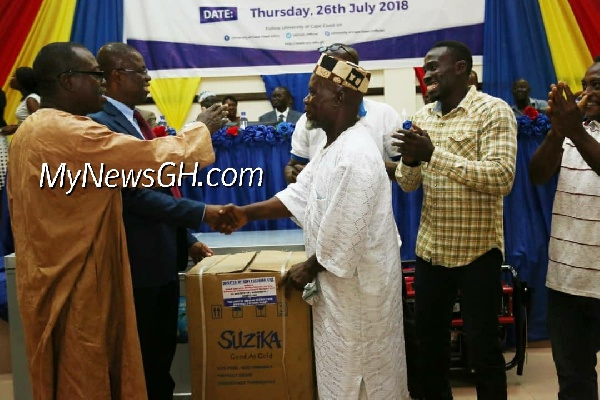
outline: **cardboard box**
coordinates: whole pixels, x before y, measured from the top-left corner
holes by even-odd
[[[263,251],[211,257],[204,260],[188,272],[186,278],[187,313],[191,360],[192,399],[202,400],[234,399],[239,400],[309,400],[314,398],[315,386],[314,382],[311,319],[310,306],[302,300],[300,291],[295,291],[289,300],[277,287],[282,273],[294,264],[306,260],[304,252]]]

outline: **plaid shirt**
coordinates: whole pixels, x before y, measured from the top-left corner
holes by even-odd
[[[458,106],[444,116],[438,102],[427,105],[417,112],[413,119],[414,123],[428,133],[435,148],[430,161],[417,167],[410,167],[400,162],[396,171],[396,178],[404,191],[414,191],[423,183],[424,198],[416,249],[416,254],[423,259],[437,265],[452,267],[467,265],[492,248],[497,248],[504,252],[503,224],[503,196],[510,192],[514,179],[516,165],[517,137],[516,119],[510,106],[502,100],[477,91],[473,86]]]

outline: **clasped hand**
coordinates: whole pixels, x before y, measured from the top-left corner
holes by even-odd
[[[566,82],[560,82],[556,85],[551,85],[551,90],[549,93],[548,108],[547,113],[551,120],[552,128],[553,132],[561,137],[570,137],[581,130],[581,122],[583,118],[582,106],[584,106],[587,98],[582,99],[580,106],[576,102],[576,97]]]
[[[392,145],[398,148],[402,156],[403,162],[406,164],[411,164],[422,161],[426,162],[430,161],[434,148],[428,133],[414,124],[410,130],[398,129],[396,133],[391,136],[398,141],[392,141]]]
[[[247,223],[247,217],[242,208],[233,204],[229,204],[224,206],[214,205],[206,205],[204,217],[204,222],[208,224],[212,230],[220,232],[224,234],[230,234],[239,229]]]

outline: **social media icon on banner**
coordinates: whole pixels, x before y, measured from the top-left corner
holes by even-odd
[[[288,32],[287,34],[286,32],[286,38],[289,39],[292,37],[292,34]]]
[[[230,40],[230,36],[229,35],[225,35],[224,38],[225,41],[229,41]]]

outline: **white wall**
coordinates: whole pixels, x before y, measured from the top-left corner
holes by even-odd
[[[418,84],[413,68],[398,68],[400,69],[376,70],[372,71],[370,87],[375,88],[384,87],[384,96],[369,96],[374,100],[388,103],[401,114],[404,108],[409,116],[424,105],[420,94],[415,94],[415,88]],[[221,96],[231,93],[253,93],[262,92],[266,90],[261,77],[257,76],[244,76],[212,78],[202,78],[198,92],[211,91]],[[266,101],[243,101],[238,104],[238,113],[245,110],[250,120],[258,120],[259,116],[271,110],[270,102]],[[188,116],[188,120],[194,120],[200,111],[199,103],[194,103]],[[161,114],[155,105],[145,105],[140,107],[155,112],[157,117]],[[473,69],[478,73],[480,81],[483,74],[481,65],[474,65]]]

